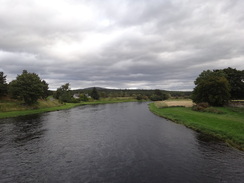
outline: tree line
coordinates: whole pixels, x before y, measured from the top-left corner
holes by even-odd
[[[189,98],[191,94],[191,92],[189,91],[170,91],[155,89],[112,89],[102,88],[96,87],[97,90],[100,96],[100,97],[105,98],[127,97],[131,97],[140,99],[141,98],[145,100],[165,100],[165,99],[173,97],[174,98]],[[81,89],[73,90],[74,93],[89,93],[94,89],[92,88],[84,88],[86,89]]]
[[[2,72],[0,72],[0,98],[4,96],[8,96],[14,99],[21,100],[27,105],[31,105],[37,103],[37,99],[46,99],[50,95],[57,99],[61,102],[69,102],[73,103],[83,101],[88,101],[90,98],[95,100],[99,100],[100,98],[117,97],[133,97],[139,100],[149,100],[149,99],[154,101],[159,100],[164,100],[170,97],[170,94],[164,91],[158,89],[154,90],[118,90],[97,88],[95,87],[87,89],[81,90],[71,90],[69,83],[62,85],[55,91],[49,91],[49,85],[46,81],[41,79],[36,73],[31,73],[26,70],[23,70],[22,74],[18,75],[14,80],[7,84],[6,79],[6,75]],[[73,98],[74,94],[78,94],[78,98]]]
[[[158,89],[154,90],[118,90],[98,88],[92,88],[80,90],[71,90],[69,82],[63,85],[53,92],[49,90],[48,83],[40,78],[36,73],[31,73],[25,70],[12,81],[8,85],[6,81],[6,75],[2,72],[0,72],[0,97],[7,95],[14,99],[23,100],[25,104],[30,105],[37,103],[37,99],[46,99],[50,95],[62,102],[74,102],[87,101],[91,97],[92,99],[99,100],[100,98],[113,97],[133,97],[139,100],[150,100],[154,101],[167,99],[172,96],[176,98],[179,96],[182,97],[191,97],[195,103],[201,103],[205,102],[214,106],[222,106],[226,104],[231,100],[236,99],[244,99],[244,71],[235,69],[228,67],[230,68],[215,70],[207,70],[202,72],[195,80],[195,87],[192,93],[190,92],[175,92],[163,91]],[[73,97],[74,94],[78,94],[78,98]]]

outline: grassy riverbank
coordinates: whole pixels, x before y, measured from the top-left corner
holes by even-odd
[[[223,114],[219,114],[203,112],[199,112],[191,110],[191,108],[187,107],[171,107],[159,108],[153,103],[149,104],[149,108],[153,113],[157,115],[171,120],[178,123],[183,124],[188,127],[195,130],[218,138],[239,149],[244,150],[244,108],[227,108],[223,107],[217,109],[225,113]]]
[[[117,98],[106,98],[99,100],[85,102],[75,103],[66,103],[62,104],[58,102],[59,101],[53,99],[51,100],[40,100],[39,99],[38,104],[31,106],[27,106],[23,105],[20,101],[8,100],[4,100],[0,101],[0,119],[3,118],[17,117],[20,116],[35,114],[47,112],[69,109],[77,106],[84,105],[101,104],[112,103],[129,102],[133,102],[137,101],[136,99],[128,97],[119,97]]]
[[[31,107],[26,107],[25,110],[23,106],[22,110],[18,110],[10,111],[0,112],[0,119],[2,118],[6,118],[22,116],[28,115],[41,113],[55,111],[67,109],[80,105],[82,105],[79,103],[66,103],[64,104],[60,104],[56,106],[48,107],[40,107],[37,105],[38,107],[34,109],[29,108]]]

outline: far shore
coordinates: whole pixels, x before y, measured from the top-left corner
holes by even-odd
[[[79,106],[84,105],[104,104],[113,103],[130,102],[134,102],[139,101],[133,98],[125,97],[120,97],[116,98],[109,98],[91,101],[86,102],[74,103],[62,103],[64,104],[59,103],[56,101],[48,102],[50,103],[43,101],[39,102],[39,104],[35,106],[29,107],[19,107],[19,108],[15,106],[13,108],[15,107],[15,110],[5,111],[0,111],[0,119],[7,118],[17,117],[22,116],[36,114],[48,112],[63,110],[68,109]],[[18,104],[14,104],[12,105],[16,105]]]

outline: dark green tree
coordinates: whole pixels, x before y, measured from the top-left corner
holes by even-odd
[[[151,100],[154,101],[158,101],[165,100],[169,98],[169,95],[165,93],[164,94],[161,90],[157,89],[155,90],[154,91],[154,92],[150,97]]]
[[[37,101],[43,94],[43,84],[40,78],[37,74],[33,73],[28,73],[25,69],[20,76],[19,74],[17,77],[17,78],[10,83],[10,91],[13,97],[23,99],[26,105],[31,105],[37,102]]]
[[[136,96],[136,99],[139,100],[143,100],[143,96],[140,94]]]
[[[91,94],[90,94],[93,99],[98,100],[99,100],[100,97],[98,92],[96,88],[94,87],[91,92]]]
[[[49,92],[48,88],[49,90],[48,83],[44,80],[42,80],[42,87],[43,93],[42,94],[42,98],[45,99],[49,96]]]
[[[0,97],[2,97],[6,95],[7,93],[7,86],[8,86],[6,82],[6,74],[5,77],[3,72],[0,72]]]
[[[230,86],[228,81],[225,76],[225,73],[222,71],[212,71],[208,70],[202,72],[195,81],[196,86],[193,91],[192,96],[193,101],[196,103],[206,102],[214,106],[222,106],[228,102],[230,98]]]
[[[18,84],[17,80],[14,80],[9,83],[9,88],[8,86],[9,90],[10,91],[8,91],[11,97],[11,98],[15,99],[19,99],[22,97],[19,95],[19,91]]]
[[[63,85],[59,88],[57,90],[54,96],[55,98],[60,100],[62,102],[71,102],[72,96],[71,97],[70,85],[71,84],[67,83]]]
[[[154,92],[155,95],[159,96],[163,96],[163,94],[161,90],[157,89],[155,89]]]
[[[226,75],[226,77],[229,82],[231,90],[230,89],[231,99],[244,99],[244,70],[238,70],[228,67],[230,68],[223,69],[223,71]]]

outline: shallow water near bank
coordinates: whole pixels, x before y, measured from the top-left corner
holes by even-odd
[[[0,164],[0,182],[99,182],[123,183],[140,182],[150,183],[173,182],[236,182],[242,182],[244,179],[244,152],[229,147],[224,143],[204,135],[191,130],[183,126],[161,118],[151,113],[148,109],[147,103],[119,103],[117,104],[109,104],[85,106],[76,107],[72,109],[9,119],[0,119]]]

